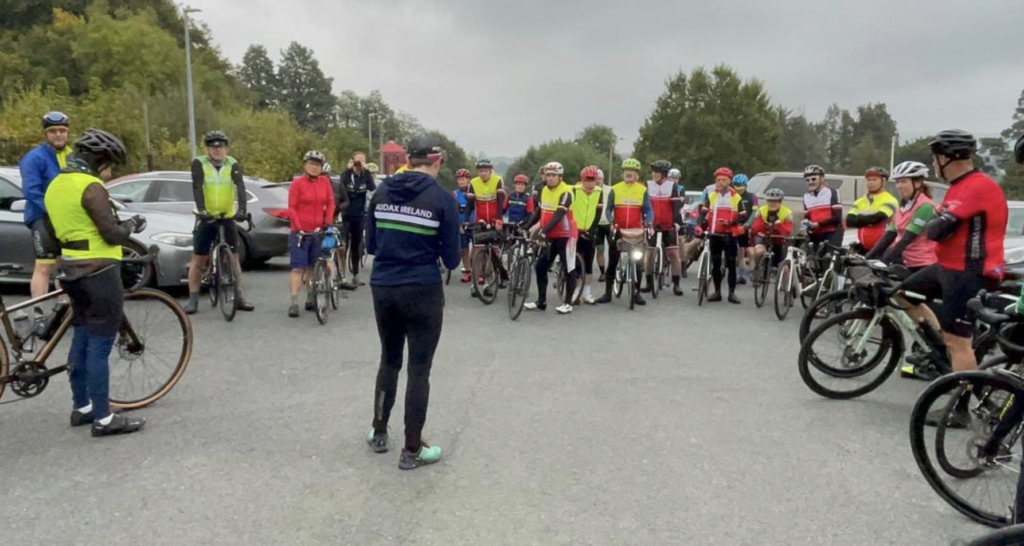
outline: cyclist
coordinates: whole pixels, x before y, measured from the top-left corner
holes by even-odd
[[[247,196],[240,163],[228,153],[229,138],[222,131],[210,131],[204,138],[207,154],[193,159],[191,166],[192,187],[197,219],[193,234],[194,248],[188,275],[189,299],[185,307],[186,314],[197,314],[201,278],[208,265],[210,251],[219,233],[219,226],[223,225],[227,245],[233,250],[237,249],[238,239],[237,223],[247,219]],[[236,308],[241,311],[254,311],[254,306],[243,297],[241,269],[236,255],[233,263],[236,281]]]
[[[64,113],[55,111],[44,114],[41,124],[46,141],[27,153],[19,163],[23,191],[25,200],[24,222],[31,232],[35,257],[35,262],[30,287],[31,298],[37,298],[48,293],[50,278],[53,272],[60,249],[46,225],[46,216],[44,196],[50,183],[66,165],[66,160],[72,148],[68,145],[70,120]],[[37,308],[35,313],[40,316],[42,311]]]
[[[748,231],[760,207],[757,195],[746,190],[750,178],[743,173],[733,176],[732,188],[741,196],[740,208],[746,219],[744,223],[733,229],[737,239],[738,251],[738,284],[746,284],[749,272],[753,270],[755,263],[753,259],[753,250]]]
[[[896,198],[885,190],[885,185],[889,178],[889,174],[887,170],[881,167],[871,167],[865,173],[867,194],[854,202],[853,208],[849,211],[846,217],[846,226],[858,228],[858,240],[864,252],[870,251],[884,235],[890,220],[900,205]]]
[[[728,276],[729,302],[740,305],[741,301],[735,293],[737,281],[737,261],[738,247],[734,229],[747,219],[741,208],[741,197],[731,186],[734,172],[726,166],[715,170],[715,184],[702,205],[699,225],[706,225],[709,234],[720,235],[709,240],[712,263],[712,274],[715,291],[708,299],[709,302],[721,302],[722,264],[723,253]]]
[[[517,225],[528,219],[532,215],[534,208],[534,201],[532,195],[526,191],[529,179],[526,175],[520,174],[515,176],[514,181],[514,192],[508,195],[506,199],[505,209],[506,219],[508,223]]]
[[[677,184],[667,177],[672,167],[668,161],[658,160],[651,164],[652,180],[647,182],[647,189],[654,215],[654,231],[648,243],[651,248],[645,260],[646,286],[640,291],[645,293],[652,292],[654,283],[653,254],[658,234],[662,234],[662,240],[672,271],[673,293],[677,296],[682,296],[683,292],[679,285],[681,273],[677,226],[682,224],[681,212],[681,201]]]
[[[70,417],[71,427],[90,425],[92,437],[132,433],[144,428],[145,420],[112,413],[109,406],[109,357],[124,314],[123,289],[119,266],[123,251],[121,246],[132,234],[141,232],[146,226],[145,218],[138,215],[121,223],[112,209],[102,180],[110,180],[112,167],[126,163],[126,151],[122,142],[114,135],[97,129],[87,129],[76,142],[64,168],[45,191],[44,205],[61,249],[62,284],[70,297],[74,330],[69,359],[73,407]]]
[[[843,211],[838,192],[827,186],[824,181],[825,171],[820,165],[809,165],[804,170],[804,177],[809,187],[803,198],[805,213],[801,231],[806,232],[812,257],[811,264],[817,269],[824,267],[831,253],[826,243],[840,247],[843,236],[842,215]]]
[[[624,180],[611,187],[605,207],[605,215],[613,224],[614,235],[610,243],[605,288],[605,294],[595,303],[604,304],[612,302],[612,293],[616,270],[620,260],[620,254],[617,243],[623,235],[617,230],[646,228],[654,223],[654,215],[646,184],[640,182],[640,172],[642,165],[639,160],[628,158],[621,163]],[[637,290],[636,294],[631,294],[636,305],[645,305],[646,301]]]
[[[612,240],[611,223],[607,215],[602,213],[598,221],[598,227],[596,245],[596,257],[600,272],[598,282],[602,283],[606,281],[606,250],[610,253],[615,251],[611,244]],[[608,202],[609,194],[611,190],[611,185],[605,183],[605,175],[603,170],[598,169],[598,182],[603,194],[602,198],[604,203]]]
[[[303,235],[299,232],[313,233],[330,226],[335,216],[335,200],[328,177],[322,174],[322,168],[326,161],[322,153],[315,151],[308,151],[303,158],[303,174],[294,178],[289,188],[288,204],[291,229],[288,240],[290,259],[290,288],[291,302],[288,312],[289,317],[299,317],[298,295],[300,286],[306,285],[307,295],[305,306],[306,311],[313,311],[315,306],[312,288],[309,283],[321,249],[320,234]]]
[[[754,247],[752,252],[755,266],[766,251],[767,245],[772,245],[773,259],[772,267],[777,267],[786,256],[786,241],[780,238],[792,235],[793,222],[792,211],[782,203],[785,198],[783,190],[773,187],[766,192],[765,197],[767,204],[759,208],[750,227],[750,235],[753,239]]]
[[[565,290],[565,301],[555,310],[560,314],[570,314],[573,309],[570,301],[575,290],[575,277],[569,269],[575,266],[575,246],[577,235],[577,229],[572,210],[573,192],[571,187],[563,181],[564,169],[563,165],[557,162],[550,162],[544,166],[545,186],[541,192],[539,205],[526,226],[550,242],[546,253],[540,256],[535,267],[538,291],[537,301],[524,304],[524,309],[545,311],[549,270],[556,255],[570,274],[566,275]],[[568,256],[574,256],[570,261]]]
[[[460,253],[462,265],[462,273],[461,282],[466,283],[470,282],[471,278],[469,256],[469,248],[471,236],[465,229],[465,225],[471,222],[475,214],[470,210],[468,197],[470,178],[470,172],[466,169],[460,169],[456,171],[457,188],[452,192],[458,204],[460,228]]]
[[[574,188],[571,209],[579,234],[577,245],[577,251],[582,257],[584,270],[583,275],[583,289],[581,297],[584,304],[595,305],[595,299],[592,294],[592,286],[593,266],[596,250],[596,241],[598,230],[598,224],[597,219],[603,215],[603,191],[597,187],[599,170],[596,166],[589,166],[582,169],[580,176],[580,183]]]
[[[366,167],[367,163],[365,152],[355,152],[349,162],[348,167],[341,175],[341,181],[347,193],[349,200],[349,205],[342,215],[343,221],[348,238],[349,267],[353,274],[352,288],[366,284],[359,279],[360,265],[363,248],[364,224],[368,192],[373,192],[376,188],[374,176]]]
[[[467,196],[475,213],[475,222],[500,232],[503,227],[503,206],[506,200],[506,193],[501,176],[493,174],[493,163],[487,159],[481,159],[476,164],[477,176],[470,181],[469,192]],[[500,284],[502,288],[506,285],[508,277],[507,272],[499,259]],[[478,250],[474,248],[470,254],[470,264]],[[499,251],[495,247],[494,252]]]

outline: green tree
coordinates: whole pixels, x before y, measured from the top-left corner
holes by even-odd
[[[256,109],[264,110],[276,106],[280,92],[280,83],[273,64],[265,47],[253,44],[246,50],[241,64],[238,68],[238,77],[240,81],[253,95],[253,104]]]
[[[889,147],[881,149],[877,146],[874,139],[870,136],[866,135],[851,148],[849,164],[844,169],[845,173],[857,175],[862,174],[870,167],[877,166],[888,168],[890,156]]]
[[[783,168],[787,170],[801,172],[807,165],[814,164],[822,165],[827,163],[827,159],[824,146],[813,125],[802,115],[794,115],[788,110],[782,107],[777,107],[781,133],[780,142]]]
[[[619,139],[612,128],[608,126],[597,124],[593,124],[586,127],[576,135],[575,142],[578,144],[590,146],[599,152],[605,154],[613,153]]]
[[[301,127],[322,135],[326,133],[328,128],[333,124],[336,102],[331,89],[333,79],[324,75],[312,50],[296,42],[292,42],[282,55],[278,70],[278,76],[280,80],[280,104]]]
[[[857,107],[857,118],[853,125],[853,141],[859,144],[864,138],[870,138],[877,149],[888,149],[891,145],[891,140],[897,131],[896,123],[888,112],[885,103],[874,103]]]
[[[1003,181],[1004,190],[1010,199],[1024,199],[1024,166],[1016,163],[1011,150],[1009,149],[1002,166],[1005,170]],[[1008,142],[1015,142],[1024,132],[1024,91],[1022,91],[1012,117],[1010,127],[1003,131],[1001,136]]]
[[[511,179],[520,174],[526,174],[531,180],[540,181],[538,174],[541,167],[550,162],[555,161],[561,163],[565,170],[564,179],[571,184],[578,182],[580,172],[584,167],[593,165],[599,167],[604,163],[604,168],[607,172],[607,156],[588,144],[581,144],[575,141],[558,139],[535,146],[531,146],[524,155],[515,161],[506,172],[506,176]],[[613,183],[619,179],[611,176],[606,173],[606,182]]]
[[[933,138],[929,136],[927,137],[921,137],[907,143],[901,144],[897,147],[895,160],[897,164],[906,161],[916,161],[924,164],[931,169],[932,167],[933,156],[928,145]],[[934,179],[938,173],[930,173]]]

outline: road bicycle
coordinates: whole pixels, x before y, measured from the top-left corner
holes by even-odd
[[[510,271],[510,279],[507,298],[510,319],[514,321],[518,319],[522,312],[525,301],[528,296],[531,287],[533,271],[540,252],[547,250],[547,240],[530,240],[525,233],[514,233],[509,239],[512,251],[512,265]]]
[[[618,232],[620,236],[617,241],[617,249],[620,253],[620,258],[616,268],[613,285],[615,297],[620,298],[624,290],[628,295],[630,311],[635,308],[636,299],[639,294],[639,275],[642,268],[642,263],[648,247],[646,240],[648,231],[645,227],[636,229],[619,229]]]
[[[712,261],[710,240],[715,237],[722,238],[727,238],[732,236],[728,234],[722,234],[710,233],[704,232],[698,261],[697,276],[698,306],[702,306],[704,302],[708,300],[709,296],[710,288],[713,282]]]
[[[668,283],[669,270],[670,266],[661,231],[655,231],[654,244],[650,249],[652,256],[652,273],[654,281],[651,287],[652,298],[657,299],[659,292],[663,290]]]
[[[314,309],[317,320],[322,324],[326,324],[328,320],[330,311],[338,309],[341,296],[337,276],[334,270],[337,266],[340,247],[339,243],[340,233],[337,225],[311,233],[300,232],[300,246],[303,235],[312,236],[322,235],[320,243],[320,254],[317,259],[310,282],[314,298]]]
[[[768,291],[772,283],[772,263],[774,262],[775,250],[775,245],[770,243],[765,245],[765,252],[759,259],[755,265],[754,270],[751,276],[751,282],[755,298],[755,304],[757,308],[761,308],[766,303]],[[775,240],[785,240],[787,236],[771,235],[768,241]],[[771,228],[774,228],[774,223],[772,223]]]
[[[557,256],[553,259],[551,269],[554,273],[554,286],[560,300],[571,305],[578,305],[582,296],[585,272],[582,255],[579,253],[574,253],[575,262],[573,271],[570,273],[565,265],[561,263],[561,257]],[[565,292],[568,278],[571,274],[575,279],[574,291],[571,298],[567,298]]]
[[[201,278],[201,284],[206,288],[211,305],[215,307],[219,304],[225,321],[232,321],[237,311],[236,299],[237,293],[237,272],[236,267],[240,267],[235,253],[226,242],[225,229],[225,220],[233,221],[230,216],[220,213],[207,219],[200,217],[200,222],[217,221],[218,234],[210,252],[208,264]],[[251,231],[253,227],[251,214],[246,216],[247,230]]]
[[[110,359],[110,403],[112,407],[129,410],[148,406],[165,396],[180,380],[190,360],[193,344],[193,332],[187,315],[174,299],[161,291],[138,288],[143,282],[139,282],[125,294],[123,319],[116,335]],[[72,313],[69,307],[58,303],[42,331],[18,332],[12,323],[12,315],[45,302],[56,300],[67,293],[62,289],[58,289],[7,308],[0,294],[0,323],[10,344],[10,351],[0,336],[0,399],[9,385],[11,392],[23,399],[36,397],[46,389],[51,377],[69,370],[69,364],[48,368],[46,363],[71,327]],[[18,264],[0,264],[0,274],[24,269]],[[140,263],[150,264],[156,256],[155,247]],[[44,342],[36,351],[36,341]]]
[[[496,300],[501,278],[502,267],[499,256],[502,245],[502,234],[490,226],[477,223],[468,225],[467,229],[472,233],[473,247],[470,252],[472,256],[471,261],[472,282],[471,289],[472,295],[486,305],[490,305]]]
[[[796,299],[800,298],[802,303],[816,286],[817,280],[808,260],[808,254],[801,246],[807,237],[791,236],[786,238],[787,242],[787,255],[780,264],[778,270],[776,288],[774,296],[774,308],[776,316],[780,321],[785,320]],[[807,300],[805,307],[811,302]]]

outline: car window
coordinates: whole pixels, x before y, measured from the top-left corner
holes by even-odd
[[[1024,207],[1012,207],[1008,209],[1009,214],[1007,226],[1007,236],[1015,236],[1024,235]]]
[[[136,180],[117,184],[107,189],[111,197],[119,201],[125,202],[138,203],[146,202],[146,196],[153,182],[150,180]]]
[[[943,186],[930,186],[932,194],[932,200],[936,203],[941,203],[943,202],[948,189],[947,187]]]
[[[247,198],[246,203],[250,204],[254,203],[258,201],[257,197],[250,191],[246,190]]]
[[[843,186],[844,180],[842,179],[834,179],[826,178],[825,181],[826,186],[833,189],[838,190]],[[803,191],[806,192],[806,189]]]
[[[12,183],[0,177],[0,210],[10,210],[11,204],[15,201],[22,199],[22,193],[20,189]]]
[[[771,178],[771,175],[767,174],[758,174],[749,179],[748,185],[748,191],[757,194],[762,194]]]
[[[192,185],[190,181],[163,180],[159,182],[159,189],[157,201],[163,203],[192,202],[194,198],[192,191]]]
[[[774,178],[766,188],[765,191],[772,189],[781,189],[787,197],[799,197],[807,192],[807,182],[801,177],[796,177],[780,176]]]

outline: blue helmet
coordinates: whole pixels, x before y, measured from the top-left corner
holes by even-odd
[[[732,184],[736,186],[746,186],[749,180],[748,176],[744,174],[738,174],[733,177]]]

